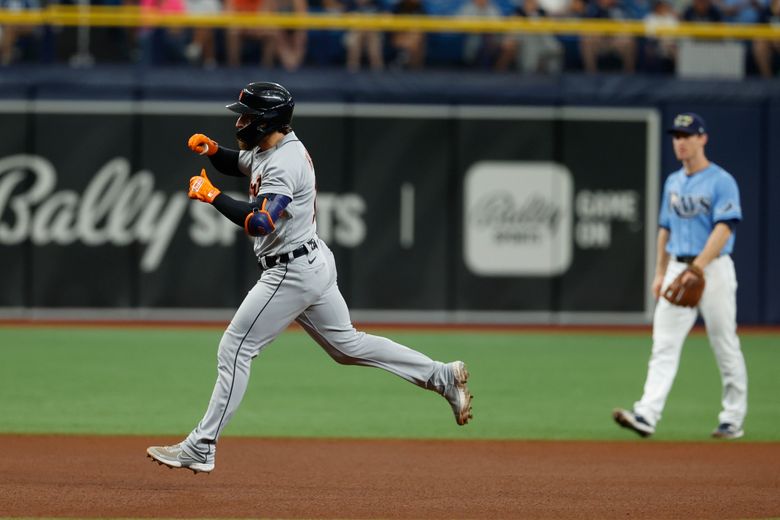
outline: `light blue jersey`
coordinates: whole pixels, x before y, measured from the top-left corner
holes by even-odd
[[[741,220],[742,216],[738,187],[734,178],[726,171],[712,162],[707,168],[692,175],[686,175],[684,168],[672,173],[665,182],[662,204],[658,224],[670,231],[670,238],[666,247],[667,252],[675,256],[696,256],[702,251],[712,230],[718,222]],[[720,254],[728,254],[732,252],[735,240],[733,232]]]

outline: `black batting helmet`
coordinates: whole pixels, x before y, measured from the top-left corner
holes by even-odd
[[[279,84],[270,82],[254,82],[243,88],[239,95],[238,101],[226,106],[228,109],[239,114],[249,114],[254,116],[250,123],[238,130],[236,134],[239,139],[247,143],[253,144],[258,142],[263,136],[271,132],[279,130],[291,124],[294,106],[294,101],[289,91]]]

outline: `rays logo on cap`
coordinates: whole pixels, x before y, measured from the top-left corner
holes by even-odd
[[[705,134],[706,132],[705,124],[703,118],[697,114],[692,112],[685,113],[681,113],[675,116],[672,127],[667,130],[668,133],[673,134],[677,133],[690,135],[699,134]]]
[[[674,126],[677,127],[688,127],[693,124],[694,120],[692,116],[687,114],[682,114],[675,117]]]

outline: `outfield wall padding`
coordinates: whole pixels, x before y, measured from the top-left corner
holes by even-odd
[[[289,85],[299,100],[294,126],[313,156],[319,179],[318,226],[338,258],[341,288],[352,308],[440,321],[573,322],[648,322],[653,304],[648,290],[652,267],[658,192],[667,173],[678,167],[663,128],[677,112],[693,110],[705,116],[711,130],[709,157],[733,173],[740,185],[744,214],[734,255],[739,280],[738,315],[740,323],[780,323],[780,247],[777,240],[780,158],[780,101],[768,82],[742,85],[648,79],[562,77],[557,81],[503,76],[473,75],[460,80],[451,73],[377,76],[300,73],[276,79]],[[210,208],[186,200],[186,180],[206,163],[183,146],[191,132],[203,131],[223,143],[233,143],[233,117],[221,108],[245,81],[245,73],[205,74],[202,82],[185,82],[177,71],[134,72],[118,68],[115,74],[66,72],[62,82],[49,70],[3,76],[0,87],[0,268],[6,273],[0,308],[230,308],[238,304],[257,276],[248,240]],[[219,186],[241,198],[246,190],[241,180],[219,179]]]

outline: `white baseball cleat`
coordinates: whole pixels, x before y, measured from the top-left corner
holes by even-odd
[[[713,438],[726,439],[736,439],[740,438],[744,436],[744,430],[740,427],[735,424],[731,423],[721,423],[711,434]]]
[[[469,375],[466,365],[461,361],[455,361],[448,364],[453,373],[453,384],[444,389],[443,395],[451,405],[456,421],[458,425],[465,425],[473,417],[471,404],[473,397],[467,386],[467,382]]]
[[[613,419],[622,427],[632,430],[643,437],[648,437],[655,433],[655,428],[646,421],[642,416],[631,411],[618,408],[613,411]]]
[[[172,446],[154,446],[147,448],[147,456],[161,465],[165,465],[171,468],[176,468],[189,469],[195,473],[199,472],[210,473],[214,468],[214,455],[194,457],[185,452],[180,443]]]

